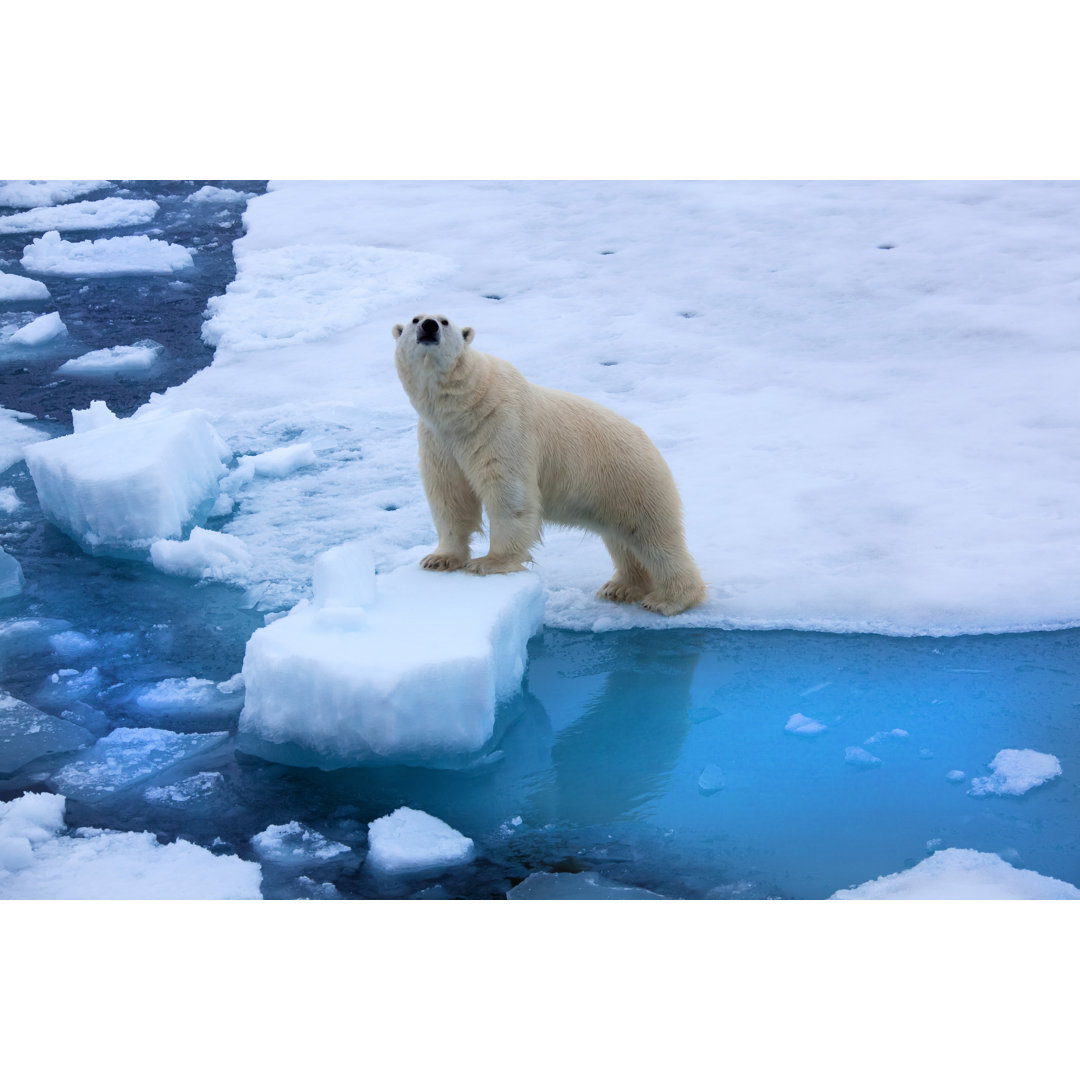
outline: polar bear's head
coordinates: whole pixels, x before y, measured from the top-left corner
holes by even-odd
[[[393,336],[398,341],[397,350],[411,360],[426,360],[440,367],[447,365],[461,355],[467,345],[473,340],[475,333],[472,327],[459,328],[442,315],[421,314],[412,318],[409,324],[396,324],[393,328]]]

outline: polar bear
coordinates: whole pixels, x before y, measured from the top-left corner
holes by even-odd
[[[417,413],[421,476],[438,534],[438,548],[420,562],[424,569],[488,574],[521,571],[540,541],[542,521],[583,528],[601,535],[616,569],[596,596],[618,602],[639,602],[649,610],[672,616],[703,600],[706,586],[684,542],[681,503],[672,474],[656,447],[640,428],[610,410],[574,394],[529,383],[510,363],[471,348],[475,330],[459,328],[442,315],[422,314],[393,327],[396,366],[402,384]],[[487,511],[490,529],[489,554],[471,558],[470,537],[482,529],[482,508]]]

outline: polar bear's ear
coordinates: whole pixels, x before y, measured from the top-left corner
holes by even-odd
[[[403,332],[404,328],[403,324],[395,324],[392,330],[393,338],[398,339]]]
[[[475,330],[471,327],[465,327],[462,331],[462,335],[465,343],[470,344],[475,336]]]

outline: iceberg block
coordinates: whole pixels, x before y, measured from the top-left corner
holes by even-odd
[[[44,756],[72,751],[92,742],[92,736],[87,730],[73,723],[53,717],[36,709],[24,702],[0,691],[0,777],[11,776],[24,766]]]
[[[86,427],[87,417],[81,418],[76,433],[27,447],[26,459],[45,516],[90,553],[143,557],[156,539],[176,539],[213,506],[230,452],[201,412],[157,413],[109,422],[92,406],[93,426]]]
[[[528,639],[541,628],[545,601],[540,578],[532,572],[483,577],[460,573],[434,573],[410,566],[373,578],[373,599],[366,607],[353,606],[355,599],[366,595],[368,586],[346,570],[339,552],[319,561],[316,602],[302,601],[286,616],[255,632],[248,643],[243,668],[246,699],[239,726],[239,748],[270,760],[330,769],[368,763],[406,763],[450,767],[483,748],[494,733],[496,705],[517,693],[526,667]]]
[[[664,900],[664,896],[645,889],[612,881],[593,872],[569,873],[535,872],[506,893],[508,900]]]

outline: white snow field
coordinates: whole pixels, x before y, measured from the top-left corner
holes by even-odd
[[[0,217],[0,234],[12,234],[36,232],[45,232],[50,230],[81,231],[109,230],[146,224],[156,216],[160,208],[155,201],[109,197],[99,200],[71,203],[63,205],[38,208]]]
[[[471,861],[474,856],[474,842],[441,820],[425,812],[401,806],[390,814],[371,822],[368,827],[369,850],[365,864],[366,868],[382,874],[409,874],[443,869]]]
[[[194,264],[191,253],[183,246],[139,235],[70,242],[61,239],[58,231],[53,230],[36,239],[24,248],[21,265],[32,273],[65,276],[107,276],[137,274],[169,274],[191,268]]]
[[[261,868],[234,855],[216,855],[182,838],[162,846],[151,832],[133,833],[82,827],[69,833],[64,824],[65,799],[64,795],[29,793],[0,806],[0,899],[261,899]]]
[[[33,180],[23,181],[0,181],[0,208],[11,208],[24,209],[56,205],[80,198],[90,193],[112,187],[110,182],[102,180],[93,181],[65,180]]]
[[[115,346],[91,351],[66,361],[57,369],[58,373],[66,375],[99,377],[103,375],[134,375],[148,372],[164,351],[159,343],[146,339],[129,346]]]
[[[301,600],[289,614],[255,631],[248,643],[243,668],[246,697],[239,724],[241,746],[277,761],[332,768],[378,761],[434,764],[479,751],[494,733],[496,705],[518,691],[527,661],[527,642],[542,626],[543,589],[536,573],[477,578],[458,574],[434,574],[409,566],[376,576],[369,556],[354,542],[316,559],[314,601]]]
[[[939,851],[907,870],[878,878],[853,888],[837,891],[830,899],[850,900],[913,899],[940,900],[1015,900],[1019,899],[1080,900],[1080,889],[1071,884],[1028,870],[1014,868],[997,855],[968,849],[949,848]]]
[[[46,300],[50,298],[49,290],[43,283],[31,278],[21,275],[0,271],[0,301]]]
[[[144,407],[136,416],[121,421],[97,401],[88,409],[75,413],[75,433],[25,447],[26,460],[45,516],[89,551],[143,557],[156,539],[178,539],[186,528],[208,511],[218,495],[218,482],[226,471],[225,461],[232,456],[201,413],[190,411],[176,414]]]
[[[434,545],[434,532],[417,469],[416,420],[394,373],[391,325],[422,311],[439,312],[476,329],[476,347],[503,356],[533,381],[586,395],[642,425],[669,461],[683,497],[689,545],[712,588],[708,603],[671,619],[594,598],[611,566],[598,538],[552,527],[534,557],[546,583],[548,626],[600,630],[636,626],[707,626],[944,635],[1058,628],[1080,624],[1080,473],[1077,469],[1080,313],[1074,290],[1080,271],[1080,185],[1065,183],[423,183],[287,182],[248,202],[245,235],[235,243],[238,278],[211,307],[204,335],[217,348],[214,364],[164,395],[173,409],[204,408],[235,454],[258,453],[303,440],[316,450],[316,469],[250,484],[226,531],[243,539],[252,555],[261,608],[285,609],[305,594],[315,554],[346,539],[363,539],[381,571],[415,562]]]

